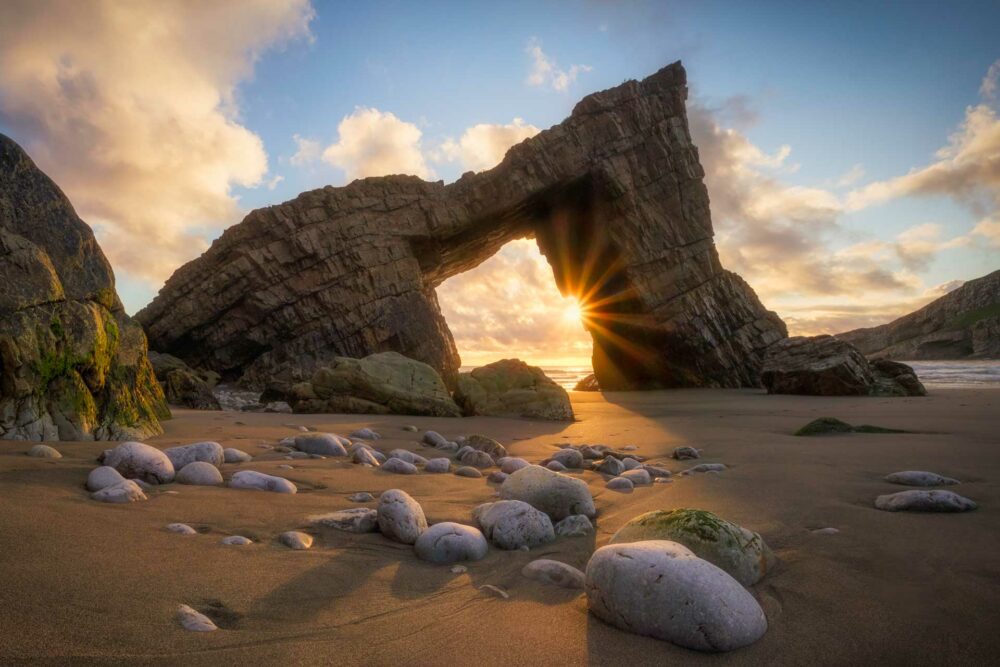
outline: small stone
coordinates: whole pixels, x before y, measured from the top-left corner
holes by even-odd
[[[318,454],[328,456],[347,456],[347,452],[346,447],[351,444],[347,439],[332,433],[309,433],[300,435],[294,436],[294,446],[300,451],[309,454]]]
[[[233,535],[225,537],[221,540],[222,544],[228,545],[239,546],[243,546],[248,545],[254,543],[250,539],[243,536],[237,535]]]
[[[630,445],[632,444],[622,447],[623,452],[624,451],[634,451],[638,449],[639,448],[635,445]]]
[[[306,533],[298,531],[287,531],[279,535],[279,541],[290,549],[297,550],[307,550],[313,545],[313,537]]]
[[[415,465],[398,458],[391,458],[381,465],[381,470],[389,473],[398,474],[416,474],[418,470]]]
[[[352,459],[355,464],[368,465],[374,467],[378,467],[381,465],[379,460],[375,456],[372,450],[366,447],[357,447],[352,454]]]
[[[603,456],[603,452],[597,448],[587,445],[582,445],[578,450],[584,459],[591,460],[601,459]]]
[[[646,464],[643,467],[649,474],[652,479],[668,478],[672,476],[672,472],[664,468]]]
[[[448,440],[435,431],[427,431],[423,434],[422,441],[425,443],[434,447],[440,447],[448,443]]]
[[[680,474],[686,475],[696,473],[701,473],[720,472],[726,470],[727,468],[726,464],[714,463],[708,463],[704,464],[699,464],[684,471]]]
[[[499,597],[503,599],[509,599],[510,595],[505,591],[501,589],[496,586],[489,584],[479,586],[478,590],[479,590],[495,597]]]
[[[91,494],[91,499],[102,502],[121,504],[147,500],[147,496],[143,492],[139,486],[132,480],[124,480],[117,484],[103,488],[100,490]]]
[[[926,487],[931,486],[938,486],[953,485],[960,484],[958,480],[951,478],[945,477],[936,473],[924,471],[903,471],[887,475],[884,479],[888,482],[901,485]]]
[[[626,457],[621,461],[626,471],[634,470],[641,467],[642,465],[639,461],[631,457]]]
[[[186,630],[196,632],[208,632],[218,630],[217,626],[208,617],[185,604],[181,604],[178,608],[176,613],[177,619],[181,626]]]
[[[817,529],[810,531],[814,534],[819,535],[834,535],[840,532],[837,528],[831,527],[826,527],[824,528]]]
[[[910,490],[879,496],[875,502],[875,507],[880,510],[894,512],[899,511],[922,512],[961,512],[975,510],[978,506],[975,502],[951,491],[939,490]]]
[[[454,442],[447,442],[437,447],[440,451],[447,452],[457,452],[459,448],[458,444]]]
[[[447,458],[436,458],[428,460],[424,467],[425,472],[430,473],[445,473],[449,472],[451,465],[451,461]]]
[[[357,438],[367,440],[377,440],[381,438],[380,434],[369,428],[363,428],[353,431],[350,435],[351,438]]]
[[[388,456],[388,459],[399,459],[415,465],[421,465],[425,464],[427,459],[406,449],[400,449],[398,448],[391,451]]]
[[[482,478],[482,473],[479,469],[469,466],[463,466],[455,469],[455,475],[458,476],[470,478]]]
[[[116,469],[109,466],[102,466],[92,470],[89,474],[86,484],[86,488],[93,493],[102,489],[122,483],[125,479]]]
[[[421,533],[414,544],[415,552],[418,558],[427,561],[437,563],[452,563],[465,560],[481,560],[488,552],[488,544],[482,532],[473,527],[451,522],[443,522],[431,526]]]
[[[596,468],[597,471],[608,475],[617,476],[625,471],[625,466],[620,460],[613,456],[607,456],[604,460],[599,463]]]
[[[378,513],[375,509],[367,508],[349,508],[311,517],[308,519],[314,524],[343,531],[357,533],[367,533],[376,531],[378,523]]]
[[[408,432],[418,432],[418,428],[414,425],[407,425],[402,427],[402,430]]]
[[[102,458],[102,464],[115,468],[124,478],[139,478],[153,484],[165,484],[173,481],[175,473],[174,465],[164,452],[140,442],[125,442],[107,452]]]
[[[221,445],[215,442],[205,441],[182,446],[172,447],[162,451],[170,460],[176,472],[193,462],[205,462],[216,467],[220,466],[224,461],[224,451]]]
[[[184,466],[176,475],[175,481],[182,484],[193,485],[214,486],[223,484],[223,478],[218,468],[210,463],[203,461],[194,461]]]
[[[367,502],[371,502],[375,500],[374,496],[368,492],[356,492],[347,498],[353,502],[362,503]]]
[[[500,465],[501,471],[509,475],[524,467],[531,465],[527,460],[517,457],[506,457]]]
[[[464,465],[482,469],[491,467],[495,465],[493,458],[487,453],[482,451],[471,449],[459,457],[460,462]]]
[[[593,524],[587,516],[583,515],[571,515],[561,520],[555,524],[554,528],[556,535],[563,537],[574,537],[585,536],[593,533],[594,529]]]
[[[309,454],[305,452],[299,451],[292,451],[284,458],[291,460],[301,459],[305,459],[310,458],[318,455],[314,454]]]
[[[253,457],[247,453],[235,448],[226,448],[223,450],[224,456],[224,463],[242,463],[251,461]]]
[[[568,469],[561,461],[555,460],[550,460],[545,466],[546,468],[555,472],[562,472]]]
[[[487,482],[493,484],[502,484],[508,478],[508,474],[501,471],[495,471],[490,473],[487,477]]]
[[[502,549],[513,550],[523,547],[534,547],[553,541],[556,536],[549,516],[525,502],[514,500],[504,500],[498,502],[482,504],[474,509],[472,514],[475,522],[482,530],[487,539]]]
[[[467,567],[463,565],[453,565],[450,569],[449,567],[450,572],[454,574],[460,574],[464,573],[468,571]]]
[[[379,528],[386,537],[405,544],[414,544],[422,532],[427,529],[427,523],[423,510],[417,501],[404,491],[397,489],[391,489],[382,493],[379,499],[377,518]]]
[[[457,444],[467,445],[478,451],[488,454],[493,460],[507,456],[506,448],[494,439],[478,434],[474,434],[465,438],[463,442]]]
[[[57,450],[50,446],[42,444],[32,446],[26,454],[31,457],[51,459],[58,459],[62,458],[62,454]]]
[[[287,464],[280,464],[276,467],[279,469],[289,470],[294,469],[294,466]]]
[[[522,575],[530,579],[556,585],[565,588],[583,590],[585,582],[585,576],[582,571],[565,563],[548,559],[538,559],[527,564],[522,570]]]
[[[134,479],[130,481],[132,481],[145,493],[151,492],[155,487],[151,484],[140,479]],[[163,493],[178,493],[175,491],[166,491]]]
[[[557,520],[576,514],[583,514],[593,518],[596,514],[593,498],[586,484],[581,480],[534,465],[530,465],[511,474],[500,488],[500,496],[505,499],[524,501],[549,515],[552,519]]]
[[[633,483],[633,485],[647,485],[652,484],[652,479],[648,471],[642,468],[636,468],[624,472],[620,477],[627,479]]]
[[[606,488],[610,490],[617,491],[623,493],[630,493],[634,490],[634,485],[632,481],[624,477],[614,477],[606,483]]]
[[[700,458],[699,450],[689,446],[682,446],[674,449],[672,453],[672,458],[679,460],[687,460]]]
[[[461,459],[461,457],[468,453],[476,451],[470,447],[466,445],[458,449],[455,454],[456,458]]]
[[[179,523],[171,523],[166,526],[167,531],[183,535],[196,535],[197,531],[187,524]]]
[[[234,474],[229,483],[230,488],[250,489],[293,494],[297,492],[297,487],[291,482],[281,477],[269,475],[255,471],[240,471]]]

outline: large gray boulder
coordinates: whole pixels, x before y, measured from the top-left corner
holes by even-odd
[[[210,463],[203,461],[193,461],[182,468],[176,474],[175,481],[181,484],[204,486],[215,486],[222,485],[224,480],[218,468]]]
[[[508,477],[500,487],[500,495],[502,499],[523,501],[544,512],[557,521],[571,515],[582,514],[590,518],[596,517],[596,510],[591,493],[584,481],[535,465],[530,465],[516,471]]]
[[[207,441],[181,446],[172,447],[162,451],[169,459],[177,472],[190,463],[198,461],[205,462],[217,467],[222,465],[225,461],[225,452],[222,446],[215,442]]]
[[[498,501],[477,506],[473,511],[473,519],[482,530],[487,539],[502,549],[513,550],[525,547],[530,548],[553,541],[555,537],[553,525],[548,515],[521,501],[511,500]]]
[[[949,513],[970,511],[978,508],[977,503],[954,492],[943,490],[918,490],[914,489],[885,495],[878,496],[875,502],[875,507],[880,510],[894,512],[900,511],[917,512],[938,512]]]
[[[488,544],[482,533],[473,527],[451,522],[442,522],[429,527],[416,540],[414,544],[415,553],[419,559],[435,563],[453,563],[466,560],[475,561],[484,558],[488,552]]]
[[[350,441],[338,435],[330,433],[305,433],[294,436],[293,441],[295,448],[305,453],[326,456],[347,456],[346,446],[350,445]]]
[[[566,391],[546,376],[542,370],[516,359],[505,359],[459,375],[455,399],[466,415],[482,415],[532,418],[559,421],[573,421],[575,417]]]
[[[597,550],[587,564],[585,588],[590,612],[606,622],[627,632],[653,637],[695,650],[710,652],[729,651],[752,644],[763,636],[767,629],[767,620],[758,602],[741,584],[715,565],[698,557],[683,545],[668,541],[645,541],[632,543],[608,545]]]
[[[254,471],[244,470],[234,474],[228,483],[231,488],[258,490],[280,493],[293,494],[297,493],[297,488],[294,483],[284,478]]]
[[[414,544],[418,538],[428,526],[424,513],[419,503],[404,491],[397,489],[391,489],[382,493],[378,500],[377,517],[379,529],[386,537],[405,544]]]
[[[103,454],[102,464],[114,468],[124,477],[128,479],[138,479],[153,484],[164,484],[173,481],[175,474],[175,469],[170,459],[164,452],[143,443],[135,442],[124,442]]]

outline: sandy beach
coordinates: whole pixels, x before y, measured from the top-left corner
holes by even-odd
[[[164,434],[149,441],[158,448],[209,439],[253,454],[253,463],[223,465],[223,475],[247,468],[285,476],[300,487],[297,495],[171,484],[152,492],[148,501],[121,506],[89,501],[83,482],[106,443],[56,443],[65,458],[53,461],[26,457],[28,443],[4,442],[0,450],[0,485],[4,501],[0,522],[0,664],[81,662],[88,663],[460,665],[665,664],[988,664],[1000,650],[1000,433],[1000,389],[936,389],[926,398],[829,398],[769,396],[755,390],[695,390],[610,394],[571,393],[578,420],[571,425],[499,418],[449,419],[176,411]],[[527,553],[496,550],[461,574],[417,560],[411,549],[375,533],[358,535],[310,527],[308,516],[352,506],[349,493],[403,488],[422,504],[429,520],[471,523],[471,509],[494,498],[494,487],[484,480],[432,474],[392,475],[334,459],[285,461],[283,454],[261,448],[297,432],[291,423],[344,434],[366,425],[382,432],[381,449],[403,447],[428,454],[402,426],[412,424],[451,436],[479,432],[498,439],[515,455],[541,461],[560,443],[635,444],[638,453],[675,471],[673,481],[621,494],[606,490],[600,474],[583,472],[598,505],[597,533],[589,538],[563,538]],[[588,615],[585,595],[524,578],[519,570],[533,558],[552,558],[580,567],[627,520],[649,510],[678,507],[704,508],[761,533],[781,561],[753,590],[768,616],[769,631],[757,644],[726,654],[703,654],[617,630]],[[884,474],[907,469],[930,470],[963,480],[957,491],[979,503],[979,510],[960,515],[877,512],[871,504],[877,495],[905,489],[882,481]],[[790,433],[820,415],[912,431],[904,434],[857,434],[802,439]],[[730,465],[723,473],[676,476],[687,464],[666,458],[678,444],[703,448],[703,460]],[[173,619],[181,602],[212,613],[220,632],[186,633]],[[293,551],[276,542],[279,532],[299,528],[317,537],[311,551]],[[169,522],[188,522],[202,534],[184,537],[164,530]],[[255,545],[226,547],[220,538],[233,534],[251,536]],[[509,592],[505,601],[477,589],[487,583]],[[809,532],[826,526],[841,531],[831,536]]]

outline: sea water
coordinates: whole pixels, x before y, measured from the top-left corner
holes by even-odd
[[[902,361],[914,368],[918,377],[925,385],[938,386],[1000,386],[1000,360],[956,360],[952,361]]]

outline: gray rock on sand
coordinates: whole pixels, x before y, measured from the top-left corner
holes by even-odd
[[[363,428],[353,431],[350,435],[351,438],[357,438],[367,440],[377,440],[381,438],[380,434],[370,428]]]
[[[567,466],[561,462],[557,460],[552,460],[545,464],[545,467],[549,470],[556,472],[562,472],[567,470]]]
[[[568,447],[555,452],[550,458],[551,461],[557,461],[567,468],[579,469],[583,467],[584,458],[578,450]]]
[[[313,541],[313,537],[306,533],[298,531],[287,531],[279,535],[279,541],[287,547],[293,550],[306,550],[312,547]]]
[[[585,576],[582,571],[565,563],[548,559],[538,559],[529,563],[522,568],[521,574],[530,579],[556,585],[565,588],[583,590],[585,583]]]
[[[297,487],[290,481],[281,477],[269,475],[255,471],[246,470],[235,473],[228,483],[231,488],[259,490],[281,493],[294,494],[297,492]]]
[[[647,470],[640,468],[637,468],[628,470],[621,474],[621,478],[627,479],[633,483],[633,485],[647,485],[652,484],[652,478]]]
[[[181,604],[178,608],[176,614],[177,619],[180,624],[185,630],[197,632],[208,632],[218,630],[217,626],[208,617],[185,604]]]
[[[885,477],[885,481],[895,484],[922,487],[955,485],[961,483],[957,480],[952,478],[945,477],[936,473],[924,471],[903,471],[890,474]]]
[[[454,471],[456,476],[471,478],[482,478],[482,472],[478,469],[474,467],[468,466],[461,466]]]
[[[720,568],[696,556],[682,544],[666,541],[646,541],[605,546],[595,552],[587,565],[585,586],[590,612],[607,623],[626,631],[667,641],[683,647],[703,651],[728,651],[752,644],[763,636],[767,629],[767,620],[759,604],[743,586]]]
[[[642,467],[641,462],[631,457],[626,457],[621,460],[626,472],[637,469]]]
[[[894,512],[898,511],[921,512],[961,512],[974,510],[979,506],[975,502],[951,491],[941,490],[918,490],[914,489],[880,496],[875,500],[875,507],[880,510]]]
[[[597,465],[596,470],[602,473],[614,476],[618,476],[625,471],[625,467],[621,460],[609,455]]]
[[[500,465],[501,471],[509,475],[524,467],[531,465],[527,460],[517,457],[506,457]]]
[[[413,464],[398,458],[391,458],[381,465],[381,470],[391,473],[398,474],[415,474],[419,471]]]
[[[485,452],[472,449],[458,458],[463,465],[471,466],[482,469],[491,467],[495,465],[495,461],[490,455]]]
[[[86,483],[86,487],[89,491],[94,492],[99,491],[104,488],[122,483],[125,479],[115,468],[108,466],[101,466],[94,469],[90,472]]]
[[[451,522],[442,522],[429,527],[419,536],[414,544],[415,552],[418,558],[429,562],[450,564],[461,561],[475,561],[484,558],[488,552],[488,544],[482,532],[473,527]]]
[[[509,500],[521,500],[544,512],[557,521],[571,515],[580,514],[594,518],[596,511],[592,496],[586,484],[581,480],[562,474],[553,472],[537,465],[531,465],[514,472],[500,487],[500,497]]]
[[[634,518],[621,527],[611,538],[610,544],[630,543],[651,540],[665,540],[681,544],[698,556],[720,568],[745,586],[755,585],[772,568],[776,560],[772,552],[759,534],[722,518],[706,510],[686,508],[659,510],[645,513]]]
[[[218,468],[210,463],[203,461],[193,461],[182,468],[176,474],[175,481],[181,484],[208,486],[215,486],[223,484],[223,478]]]
[[[175,474],[175,469],[171,461],[164,452],[140,442],[125,442],[110,450],[107,450],[102,458],[103,465],[113,467],[124,477],[129,479],[138,478],[153,484],[164,484],[173,481]]]
[[[223,451],[224,459],[224,463],[239,463],[250,462],[253,457],[249,454],[238,449],[232,448],[225,448]]]
[[[442,457],[428,460],[424,467],[424,471],[428,473],[446,473],[450,471],[451,463],[450,459]]]
[[[391,451],[388,456],[388,459],[399,459],[415,465],[422,465],[426,464],[427,459],[415,453],[405,449],[398,448]]]
[[[122,504],[147,500],[147,497],[139,486],[133,480],[124,480],[117,484],[106,487],[90,495],[91,499],[101,502],[109,503]]]
[[[555,537],[554,529],[549,516],[525,502],[513,500],[502,501],[482,504],[474,509],[472,514],[475,522],[491,542],[502,549],[513,550],[532,547],[554,541]]]
[[[347,497],[350,501],[359,503],[370,502],[374,501],[375,497],[371,493],[367,492],[357,492]]]
[[[310,523],[347,532],[360,533],[374,532],[378,525],[378,511],[370,508],[350,508],[310,517]]]
[[[432,446],[438,448],[447,444],[449,441],[436,431],[426,431],[423,435],[422,440],[424,443]]]
[[[557,536],[564,537],[574,537],[585,536],[593,533],[594,529],[593,524],[587,516],[583,515],[571,515],[561,520],[555,524],[554,529]]]
[[[414,425],[406,425],[402,427],[402,430],[408,432],[417,432],[418,428]]]
[[[235,535],[225,537],[220,542],[225,545],[236,546],[244,546],[252,544],[254,542],[245,536]]]
[[[815,529],[810,532],[817,535],[825,535],[823,536],[839,534],[839,529],[832,527],[825,527],[823,528]]]
[[[670,478],[672,475],[671,471],[661,467],[646,464],[642,466],[649,474],[652,479],[663,479]]]
[[[610,490],[617,491],[623,493],[631,493],[634,488],[634,484],[630,479],[623,477],[614,477],[606,483],[606,488]]]
[[[382,464],[380,462],[372,450],[366,447],[357,447],[352,454],[352,461],[357,464],[367,465],[374,467],[378,467]]]
[[[187,524],[179,523],[171,523],[166,526],[167,531],[183,535],[196,535],[197,531]]]
[[[217,467],[224,463],[224,449],[217,442],[205,441],[187,445],[177,446],[166,449],[162,452],[169,458],[175,470],[179,471],[190,463],[198,461],[206,462]]]
[[[38,444],[33,446],[28,450],[27,455],[31,457],[51,459],[58,459],[62,458],[62,454],[58,450],[48,445]]]
[[[699,450],[693,447],[687,446],[681,446],[674,449],[672,453],[672,458],[679,460],[688,460],[700,458]]]
[[[478,434],[475,434],[467,436],[461,444],[472,447],[475,450],[484,452],[490,456],[494,460],[507,456],[507,451],[505,447],[494,439]]]
[[[495,471],[490,473],[487,477],[487,482],[493,484],[502,484],[508,478],[508,474],[501,471]]]
[[[468,453],[476,451],[474,449],[467,445],[460,447],[455,453],[455,457],[459,459]]]
[[[697,473],[703,473],[720,472],[726,470],[727,468],[726,464],[716,463],[707,463],[703,464],[699,464],[685,470],[680,474],[685,475]]]
[[[294,446],[300,451],[310,454],[317,454],[327,456],[348,456],[346,447],[351,444],[349,440],[333,433],[306,433],[293,437]]]
[[[377,518],[379,528],[386,537],[405,544],[414,544],[422,532],[427,529],[427,523],[423,510],[417,501],[404,491],[397,489],[391,489],[382,493],[379,499]]]

